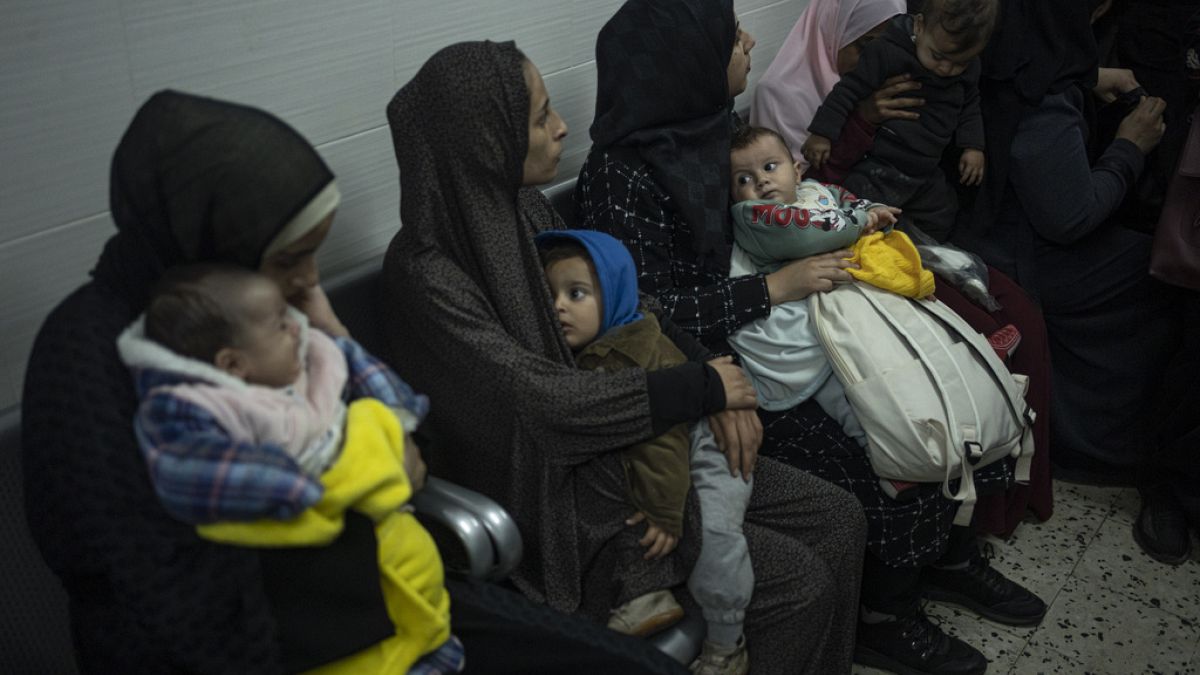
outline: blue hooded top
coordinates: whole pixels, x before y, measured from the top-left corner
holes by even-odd
[[[591,257],[600,287],[601,313],[598,337],[576,353],[577,366],[587,370],[613,370],[632,367],[653,370],[675,366],[686,362],[687,358],[664,333],[654,314],[644,317],[638,311],[638,292],[636,268],[632,256],[620,241],[605,233],[586,230],[549,230],[536,235],[535,240],[540,248],[559,240],[570,240],[583,246]],[[685,505],[690,486],[688,425],[680,423],[655,438],[633,445],[622,452],[630,500],[635,508],[644,513],[651,522],[677,536],[682,534]]]
[[[588,230],[549,230],[536,235],[535,240],[539,247],[544,247],[556,240],[572,240],[582,245],[590,256],[600,285],[602,313],[598,336],[602,336],[610,330],[640,320],[643,316],[638,311],[638,290],[636,266],[631,255],[620,241],[606,233]]]

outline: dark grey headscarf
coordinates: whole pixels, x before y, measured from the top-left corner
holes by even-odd
[[[402,227],[384,261],[385,307],[392,364],[414,386],[434,401],[427,425],[436,441],[430,460],[433,470],[495,498],[515,516],[526,543],[526,555],[513,580],[526,595],[565,611],[575,611],[581,603],[581,581],[602,541],[622,530],[620,518],[599,517],[577,468],[611,460],[619,473],[619,449],[653,436],[644,372],[636,368],[608,374],[577,370],[555,317],[533,238],[538,230],[562,227],[545,198],[535,190],[520,187],[528,139],[529,96],[522,73],[523,57],[512,43],[475,42],[452,45],[433,55],[387,107],[400,170]]]

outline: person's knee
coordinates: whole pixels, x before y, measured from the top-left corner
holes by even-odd
[[[848,589],[839,588],[838,577],[830,566],[823,562],[812,566],[806,570],[805,589],[806,601],[802,606],[803,612],[807,615],[833,616],[839,603]]]
[[[857,549],[865,548],[867,533],[867,519],[860,502],[849,492],[839,489],[831,503],[830,514],[830,529],[841,534],[848,544],[852,545]]]

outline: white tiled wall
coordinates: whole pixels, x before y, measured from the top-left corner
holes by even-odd
[[[551,96],[571,128],[559,178],[573,177],[585,157],[595,95],[594,44],[596,33],[622,0],[95,0],[5,0],[0,25],[0,274],[0,411],[19,402],[25,362],[35,333],[49,310],[84,280],[113,228],[107,209],[108,166],[114,146],[141,101],[160,88],[172,88],[244,102],[275,112],[315,143],[338,175],[344,199],[332,237],[320,254],[324,272],[331,275],[380,256],[399,225],[397,173],[383,110],[394,91],[411,77],[430,54],[449,43],[475,39],[514,40],[541,69]],[[765,69],[808,0],[738,0],[737,9],[743,25],[757,37],[752,84]]]

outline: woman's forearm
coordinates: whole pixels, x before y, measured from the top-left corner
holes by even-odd
[[[652,424],[655,435],[664,433],[676,424],[692,422],[719,411],[725,407],[724,389],[719,376],[710,366],[702,363],[689,362],[679,366],[647,372],[647,387]]]
[[[1128,189],[1136,180],[1144,163],[1143,155],[1132,142],[1122,139],[1114,140],[1094,166],[1089,166],[1078,111],[1068,106],[1065,99],[1048,97],[1042,108],[1023,120],[1013,143],[1010,179],[1016,195],[1038,235],[1058,244],[1070,244],[1088,235],[1103,223],[1121,203]]]

